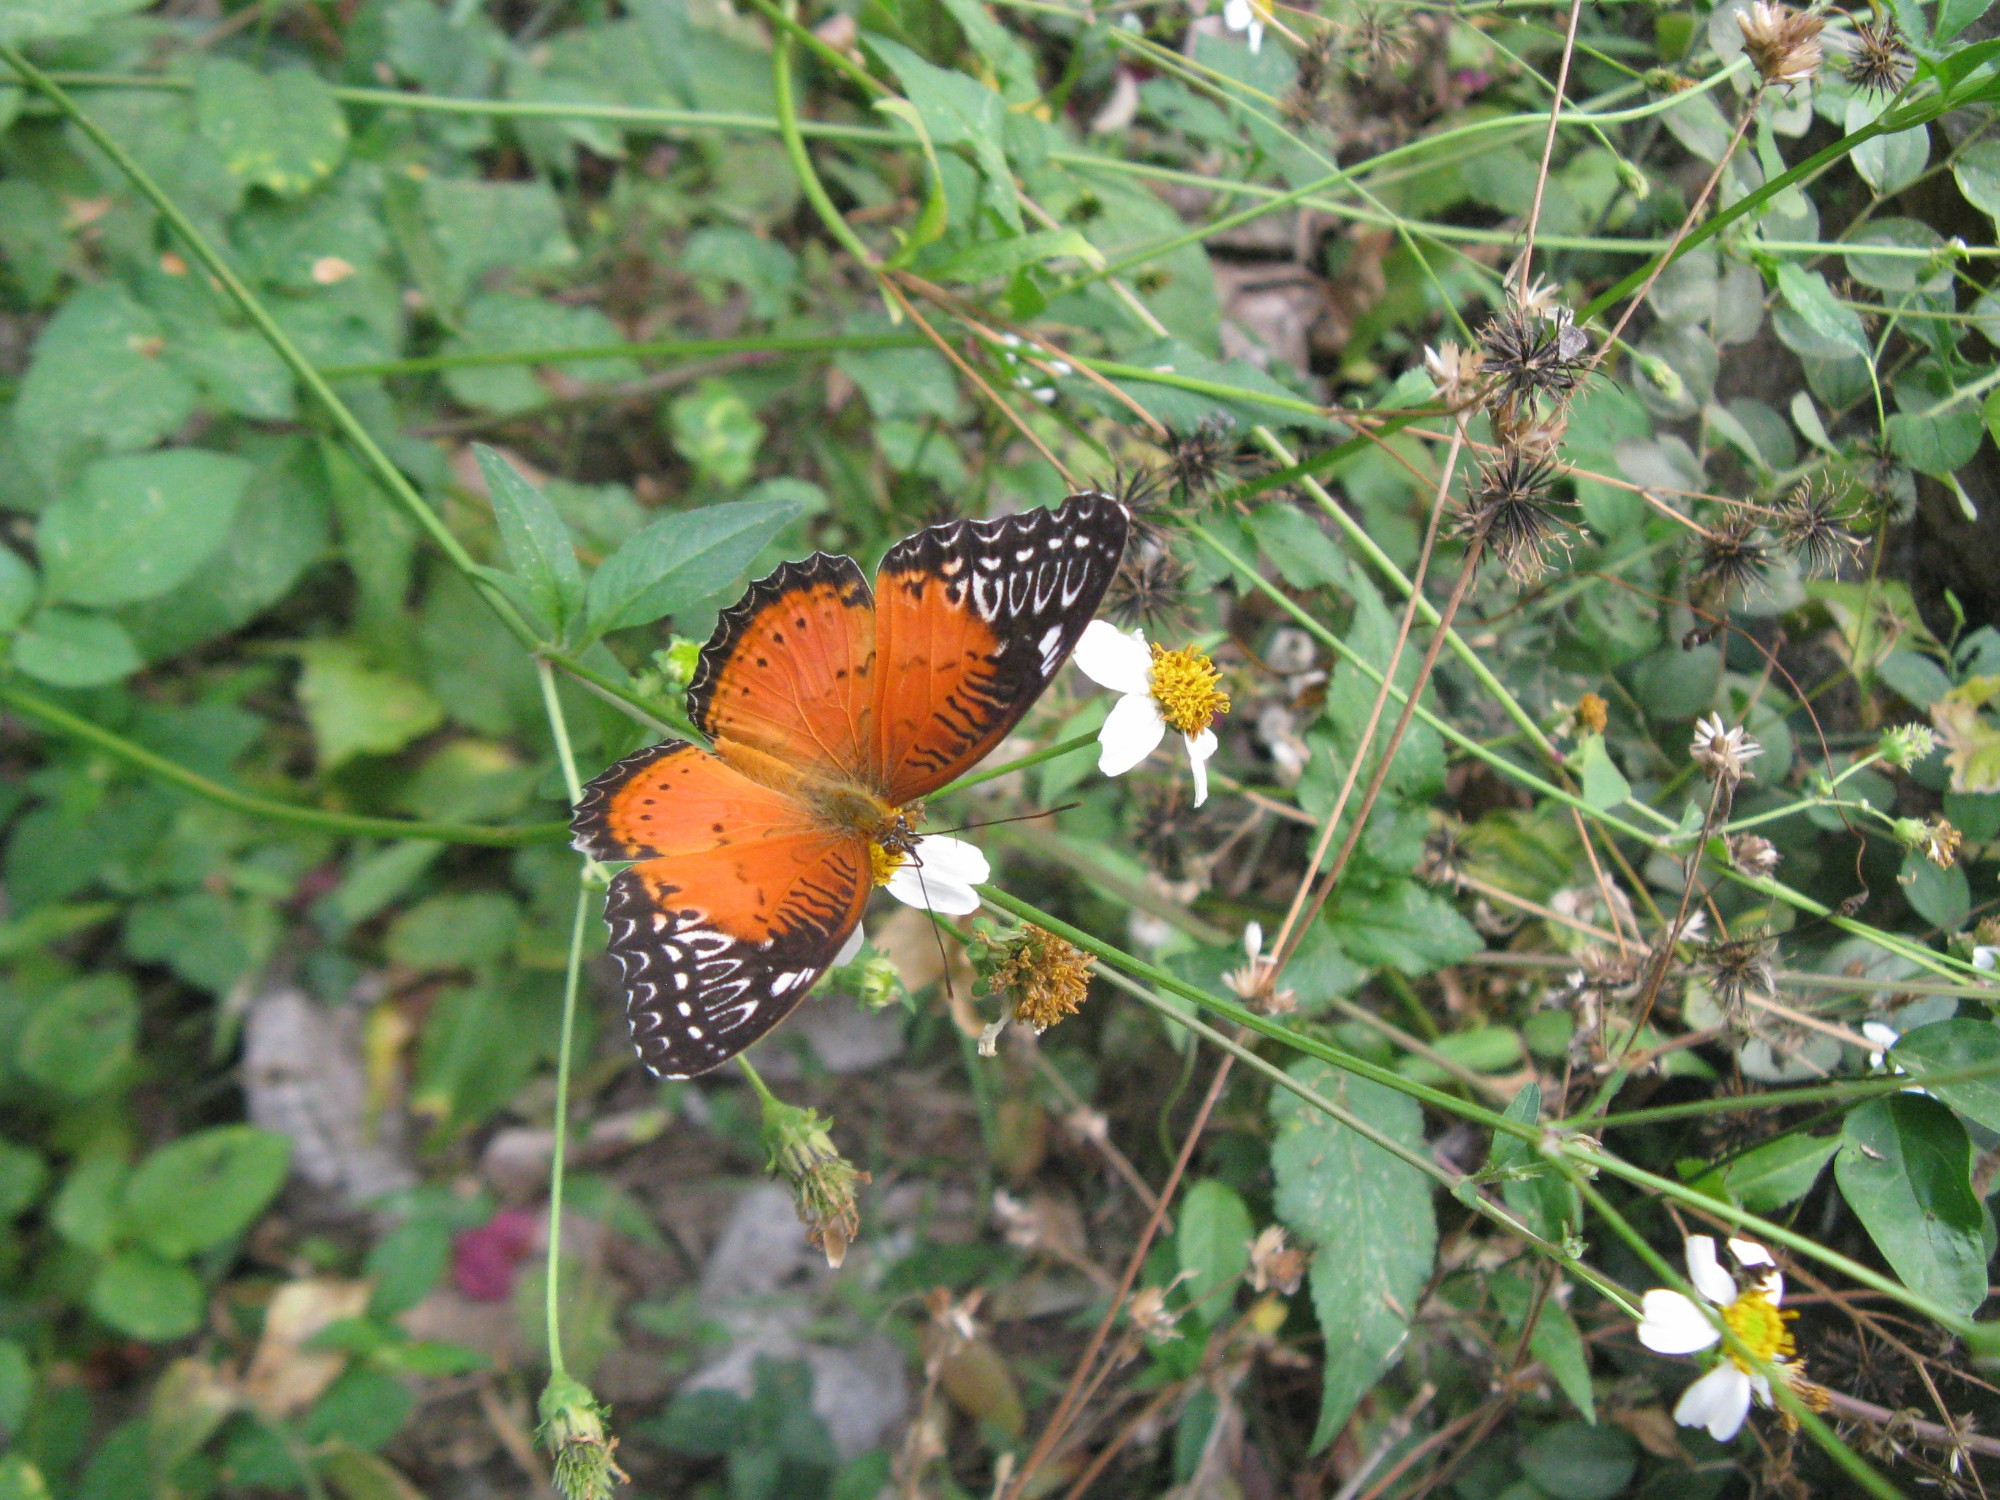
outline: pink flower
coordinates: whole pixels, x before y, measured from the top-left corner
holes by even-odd
[[[520,1261],[536,1248],[542,1234],[542,1216],[525,1210],[511,1209],[498,1212],[484,1226],[458,1233],[453,1244],[452,1275],[456,1287],[465,1297],[477,1301],[494,1302],[506,1300],[511,1294],[515,1272]]]

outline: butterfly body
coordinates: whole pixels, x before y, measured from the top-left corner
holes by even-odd
[[[577,847],[595,859],[633,863],[614,878],[606,903],[612,953],[624,970],[629,1018],[642,1060],[663,1076],[690,1077],[728,1060],[790,1013],[856,928],[870,892],[914,852],[922,799],[973,767],[1015,726],[1065,660],[1117,569],[1130,523],[1124,507],[1106,494],[1084,493],[1053,509],[927,528],[890,549],[871,587],[853,559],[824,553],[779,567],[721,615],[688,690],[689,713],[713,749],[670,740],[617,762],[589,784],[571,822]]]

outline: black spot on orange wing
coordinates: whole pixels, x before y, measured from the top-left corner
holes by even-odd
[[[1019,722],[1069,655],[1116,572],[1129,531],[1130,515],[1116,499],[1099,491],[1074,495],[1055,510],[1039,509],[986,521],[962,521],[926,528],[890,550],[877,574],[875,731],[878,771],[889,801],[900,806],[933,792],[976,764]]]
[[[873,742],[871,721],[875,651],[873,606],[866,580],[852,559],[818,552],[802,562],[789,562],[751,585],[742,600],[721,613],[689,688],[687,704],[696,726],[713,739],[745,745],[794,767],[808,763],[852,777],[866,769]]]

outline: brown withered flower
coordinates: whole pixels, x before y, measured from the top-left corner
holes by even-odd
[[[1061,938],[1033,924],[1026,924],[1003,939],[987,939],[988,956],[981,964],[988,989],[1010,1005],[1010,1018],[1039,1034],[1079,1010],[1087,995],[1092,960],[1088,954]]]
[[[1755,834],[1738,834],[1730,837],[1727,842],[1727,854],[1732,866],[1743,873],[1755,876],[1767,876],[1773,873],[1781,862],[1781,852],[1768,840]]]
[[[1540,316],[1512,306],[1487,321],[1480,331],[1483,372],[1495,378],[1495,394],[1508,400],[1537,406],[1568,401],[1583,380],[1590,341],[1561,308],[1555,317]]]
[[[1168,451],[1168,471],[1181,493],[1189,498],[1205,494],[1234,477],[1234,462],[1238,446],[1234,419],[1225,412],[1212,412],[1189,431],[1175,434]]]
[[[1738,516],[1716,526],[1702,539],[1693,579],[1693,592],[1698,601],[1713,601],[1717,607],[1725,607],[1731,597],[1740,597],[1764,583],[1771,563],[1770,548],[1754,522]]]
[[[1764,937],[1710,943],[1702,950],[1696,962],[1697,971],[1726,1015],[1736,1018],[1750,1001],[1774,999],[1776,987],[1774,959],[1775,944]]]
[[[1790,89],[1813,78],[1824,58],[1820,37],[1825,22],[1819,15],[1769,0],[1754,0],[1736,19],[1744,37],[1745,49],[1766,84]]]

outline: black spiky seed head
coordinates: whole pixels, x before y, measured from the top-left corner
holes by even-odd
[[[1494,396],[1538,407],[1542,402],[1565,403],[1581,383],[1589,350],[1588,341],[1565,319],[1545,319],[1511,308],[1489,320],[1480,332],[1481,372],[1495,377]]]
[[[1770,547],[1763,539],[1754,521],[1738,516],[1718,525],[1702,541],[1695,576],[1697,590],[1727,595],[1733,592],[1739,594],[1760,585],[1764,581],[1771,562]]]
[[[1749,1000],[1770,1000],[1775,994],[1774,943],[1764,937],[1713,942],[1703,949],[1697,961],[1697,970],[1725,1014],[1732,1019],[1740,1016]]]
[[[1835,576],[1842,565],[1858,559],[1865,542],[1855,529],[1855,517],[1844,493],[1832,486],[1809,480],[1795,487],[1780,505],[1773,525],[1779,544],[1796,559],[1805,573]]]
[[[1233,477],[1233,467],[1238,445],[1235,419],[1225,412],[1211,412],[1187,432],[1174,434],[1169,450],[1168,466],[1175,485],[1183,496],[1190,498],[1206,493]]]
[[[1105,611],[1122,627],[1142,629],[1150,638],[1175,628],[1184,628],[1188,618],[1187,585],[1191,570],[1166,547],[1149,541],[1132,544],[1105,594]]]
[[[1879,21],[1857,22],[1851,41],[1851,49],[1843,69],[1847,81],[1858,89],[1890,94],[1898,93],[1908,82],[1914,71],[1914,61],[1895,22],[1885,16]]]
[[[1546,548],[1553,542],[1567,547],[1567,523],[1558,517],[1548,489],[1557,472],[1552,461],[1513,448],[1483,467],[1456,528],[1460,536],[1479,539],[1516,582],[1525,584],[1539,577],[1547,568]]]

